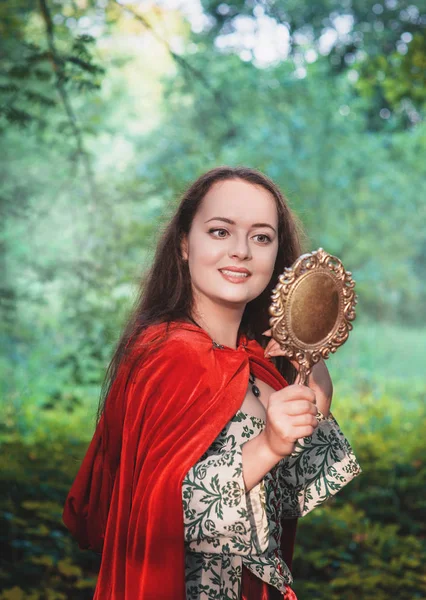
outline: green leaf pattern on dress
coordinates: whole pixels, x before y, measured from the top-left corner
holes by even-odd
[[[292,455],[283,459],[269,471],[259,483],[246,494],[242,466],[242,445],[263,431],[265,423],[262,419],[238,411],[224,428],[205,453],[186,475],[182,485],[182,493],[186,555],[185,562],[187,600],[240,599],[242,570],[242,564],[257,576],[282,592],[293,582],[291,574],[280,553],[281,518],[302,517],[334,494],[362,471],[351,448],[332,414],[327,418],[319,415],[319,425],[312,436],[299,440]]]

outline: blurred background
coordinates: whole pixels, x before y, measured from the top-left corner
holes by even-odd
[[[79,550],[60,521],[63,502],[93,432],[100,387],[112,350],[131,307],[141,275],[149,267],[158,236],[185,188],[201,173],[217,165],[245,165],[259,169],[278,182],[309,236],[308,251],[320,247],[340,257],[357,282],[357,319],[348,342],[327,363],[334,381],[333,411],[363,467],[363,474],[327,503],[300,520],[294,568],[295,590],[301,600],[410,600],[426,597],[425,491],[426,223],[425,149],[426,3],[407,0],[245,0],[174,0],[133,2],[106,0],[18,0],[0,2],[0,224],[1,456],[0,533],[2,550],[0,600],[92,598],[99,556]]]

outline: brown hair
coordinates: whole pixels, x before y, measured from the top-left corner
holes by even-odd
[[[273,181],[257,170],[241,166],[235,167],[221,166],[212,169],[200,176],[184,193],[174,214],[159,241],[152,266],[142,281],[138,300],[119,340],[108,368],[102,390],[98,411],[98,420],[102,413],[108,393],[115,379],[119,367],[125,356],[132,348],[140,333],[150,325],[178,320],[186,320],[191,316],[193,300],[190,275],[188,265],[181,255],[181,242],[183,235],[188,234],[194,217],[202,200],[214,183],[225,180],[238,179],[261,186],[270,192],[275,199],[278,215],[278,250],[274,269],[270,282],[261,294],[246,305],[240,325],[240,331],[257,340],[264,348],[269,340],[261,333],[269,328],[269,308],[271,293],[280,274],[302,253],[301,242],[303,231],[300,223],[289,207],[286,199]],[[296,371],[292,364],[284,357],[275,357],[273,360],[277,368],[289,383],[294,382]]]

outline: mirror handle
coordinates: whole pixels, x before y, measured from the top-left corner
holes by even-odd
[[[300,365],[299,372],[299,384],[302,385],[307,385],[307,381],[312,368],[308,368],[302,365]]]

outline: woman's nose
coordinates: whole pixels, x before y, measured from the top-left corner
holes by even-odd
[[[234,238],[233,244],[230,248],[229,253],[230,257],[237,257],[241,260],[247,259],[251,258],[251,252],[250,247],[246,239],[242,238],[238,239]]]

